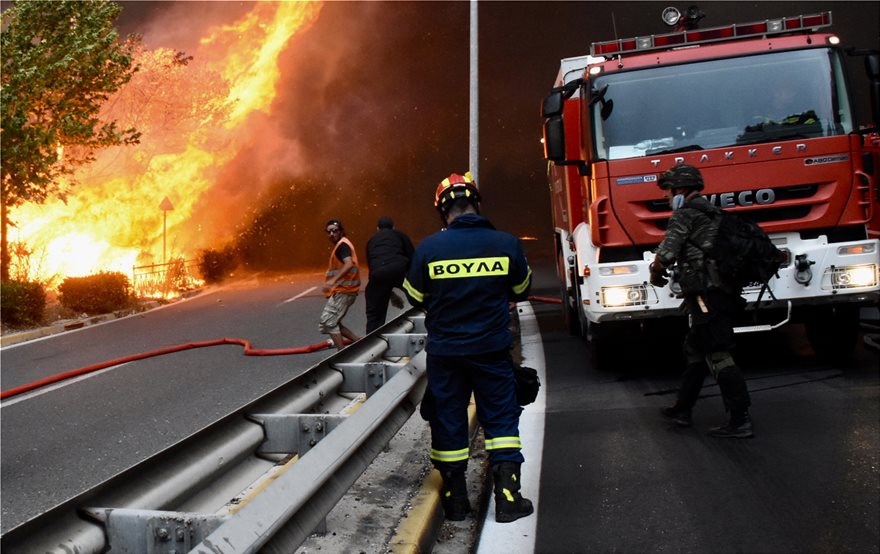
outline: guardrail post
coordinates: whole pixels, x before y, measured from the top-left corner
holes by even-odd
[[[412,333],[421,334],[427,335],[427,330],[425,324],[425,318],[424,314],[420,315],[412,315],[407,317],[413,325]]]
[[[388,342],[388,347],[384,355],[388,358],[400,358],[402,357],[411,358],[425,348],[426,338],[425,334],[403,333],[397,334],[384,334],[380,335]]]
[[[218,528],[227,518],[223,516],[208,514],[115,508],[85,508],[81,510],[88,516],[102,523],[106,529],[108,545],[113,553],[126,554],[164,554],[188,552]]]
[[[381,362],[351,363],[335,363],[331,366],[343,373],[343,382],[340,386],[340,392],[347,393],[365,393],[368,398],[372,395],[397,373],[406,367],[406,363],[392,363],[380,361]]]
[[[297,454],[301,457],[349,416],[334,414],[258,414],[251,417],[262,422],[266,435],[266,439],[257,450],[257,454]]]

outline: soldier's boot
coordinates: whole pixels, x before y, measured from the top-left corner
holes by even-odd
[[[512,462],[502,462],[492,467],[494,483],[494,495],[496,507],[496,522],[511,522],[534,513],[534,509],[531,501],[523,497],[520,493],[520,464]]]
[[[673,421],[678,425],[684,427],[688,427],[692,425],[692,409],[698,399],[708,367],[703,361],[698,362],[692,362],[687,365],[683,373],[676,403],[672,406],[662,409],[663,416]]]
[[[681,427],[690,427],[692,424],[692,410],[682,408],[677,404],[672,406],[663,408],[661,412],[663,416],[672,421]]]
[[[709,434],[714,437],[725,438],[750,438],[754,436],[754,432],[752,422],[748,411],[732,411],[729,421],[724,425],[710,429]]]
[[[441,473],[443,481],[443,485],[441,493],[441,500],[446,519],[452,521],[460,521],[464,520],[471,509],[467,494],[466,478],[464,470],[453,472],[449,471]]]
[[[723,369],[718,373],[717,380],[725,402],[725,407],[730,411],[730,418],[726,424],[709,430],[710,435],[715,437],[730,438],[749,438],[754,436],[753,426],[748,409],[750,405],[750,397],[744,377],[736,365],[732,365]]]

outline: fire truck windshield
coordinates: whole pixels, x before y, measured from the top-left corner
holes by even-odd
[[[796,51],[783,51],[743,57],[711,60],[671,66],[655,66],[644,69],[600,75],[590,86],[596,91],[607,85],[604,102],[597,102],[590,111],[598,159],[613,160],[675,152],[846,134],[854,130],[843,70],[837,52],[825,48]],[[610,101],[613,109],[602,114],[600,109]]]

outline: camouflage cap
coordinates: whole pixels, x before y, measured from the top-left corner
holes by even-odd
[[[686,188],[693,188],[697,190],[702,190],[704,186],[702,175],[697,168],[687,165],[677,165],[664,172],[660,177],[658,184],[661,189]]]

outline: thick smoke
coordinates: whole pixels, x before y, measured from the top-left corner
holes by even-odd
[[[466,171],[468,127],[467,26],[434,26],[436,19],[467,21],[467,3],[438,3],[427,9],[419,3],[328,2],[313,27],[293,37],[278,61],[282,73],[270,114],[254,113],[240,132],[248,138],[233,160],[218,169],[215,185],[203,195],[186,229],[210,235],[216,230],[246,249],[245,258],[255,264],[286,268],[324,263],[328,246],[322,228],[329,217],[342,218],[354,242],[362,248],[380,215],[388,215],[416,238],[434,231],[438,225],[431,204],[434,185],[449,173]],[[147,47],[174,47],[198,58],[206,52],[197,40],[215,25],[232,22],[252,6],[235,3],[184,3],[170,5],[124,5],[136,9],[121,21],[124,33],[136,18]]]
[[[281,75],[271,113],[254,115],[245,130],[249,138],[234,159],[218,170],[216,186],[202,198],[195,216],[200,229],[217,228],[246,247],[248,259],[255,265],[286,267],[324,264],[328,246],[322,226],[330,216],[342,219],[356,245],[362,249],[379,215],[389,215],[417,240],[439,227],[431,203],[434,187],[446,174],[468,170],[468,110],[469,2],[326,2],[315,25],[292,39],[279,59]],[[541,135],[540,100],[551,86],[561,58],[587,54],[592,41],[667,31],[658,18],[666,2],[481,2],[480,9],[480,185],[484,195],[484,211],[499,227],[520,235],[536,235],[546,251],[552,249],[546,169],[539,141]],[[143,33],[146,45],[197,52],[199,40],[212,26],[231,22],[254,7],[250,3],[226,2],[124,3],[123,31]],[[830,8],[823,2],[715,2],[704,5],[706,26],[817,12]],[[833,3],[835,30],[849,47],[877,48],[879,21],[876,2]],[[865,85],[858,59],[851,70],[856,93]],[[864,114],[866,105],[863,94],[856,99]]]

